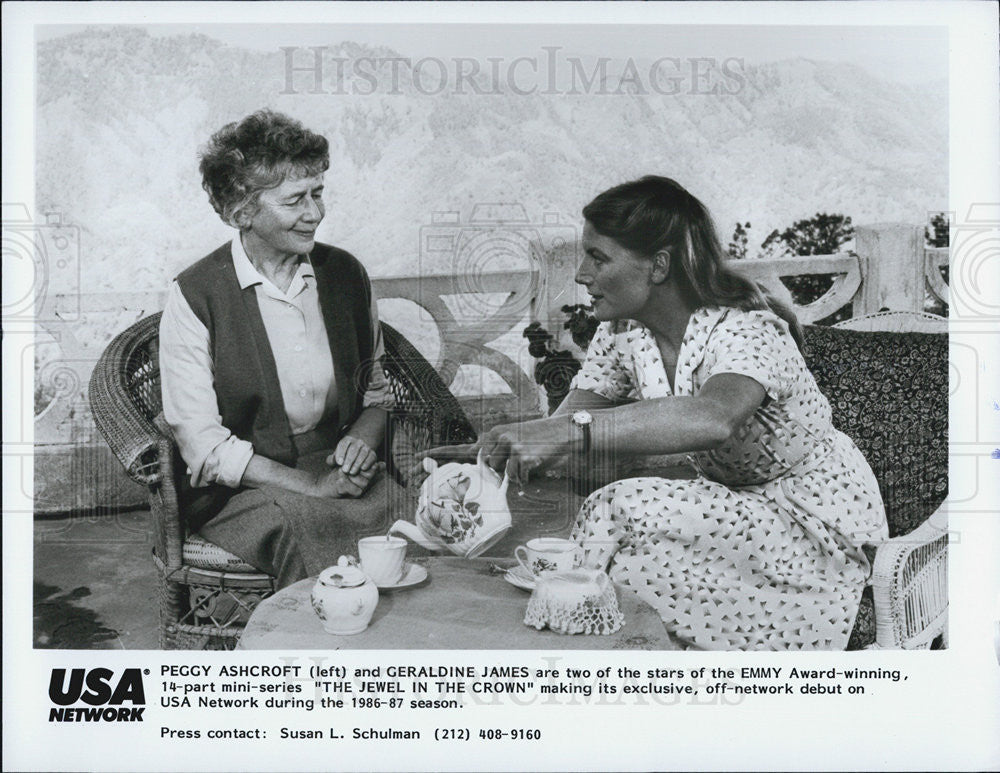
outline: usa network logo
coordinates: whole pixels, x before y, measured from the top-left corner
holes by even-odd
[[[142,676],[150,674],[148,669],[126,668],[116,680],[113,670],[105,668],[88,669],[74,668],[67,674],[67,669],[53,669],[49,686],[49,697],[52,703],[62,708],[50,708],[49,722],[142,722],[145,708],[145,698]],[[79,702],[85,703],[86,707],[73,706]]]

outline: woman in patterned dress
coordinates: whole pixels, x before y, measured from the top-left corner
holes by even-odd
[[[832,426],[830,409],[799,352],[802,332],[792,312],[768,299],[756,284],[730,271],[707,209],[676,182],[662,177],[646,177],[603,192],[584,209],[583,260],[575,279],[589,290],[599,326],[568,397],[551,418],[494,427],[479,440],[491,466],[523,481],[534,471],[582,449],[581,409],[590,414],[592,454],[606,456],[687,453],[698,475],[689,481],[646,476],[616,481],[590,494],[580,510],[571,534],[583,546],[586,565],[608,569],[612,579],[656,608],[674,637],[689,647],[707,649],[844,649],[871,569],[860,546],[888,538],[885,515],[875,476],[854,443]]]

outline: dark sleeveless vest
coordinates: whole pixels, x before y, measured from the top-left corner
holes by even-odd
[[[208,330],[214,367],[214,384],[223,425],[240,438],[252,442],[256,453],[293,467],[298,458],[284,406],[275,362],[257,300],[255,286],[241,289],[233,262],[229,242],[180,273],[176,281],[193,312]],[[349,253],[318,242],[309,256],[315,273],[318,295],[332,356],[338,396],[338,415],[325,418],[318,430],[329,434],[332,446],[361,413],[363,396],[369,380],[372,352],[371,285],[363,266]]]

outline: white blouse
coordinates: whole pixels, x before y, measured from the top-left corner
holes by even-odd
[[[175,280],[170,287],[160,326],[160,362],[164,417],[172,429],[195,487],[216,483],[237,488],[255,450],[249,441],[237,437],[222,425],[214,383],[214,368],[211,355],[209,332],[190,307]],[[248,258],[239,238],[234,239],[231,246],[235,271],[242,289],[253,285],[275,362],[284,405],[293,436],[313,430],[327,411],[337,407],[337,389],[331,352],[319,303],[314,271],[308,259],[303,259],[285,293],[257,271]],[[373,367],[370,381],[363,398],[363,407],[392,408],[393,398],[380,362],[385,353],[374,295],[371,304]]]

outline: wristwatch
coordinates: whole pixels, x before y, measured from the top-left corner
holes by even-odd
[[[593,421],[592,415],[587,410],[580,410],[572,413],[572,423],[581,429],[583,434],[583,441],[582,454],[585,456],[589,455],[591,443],[591,425]]]

